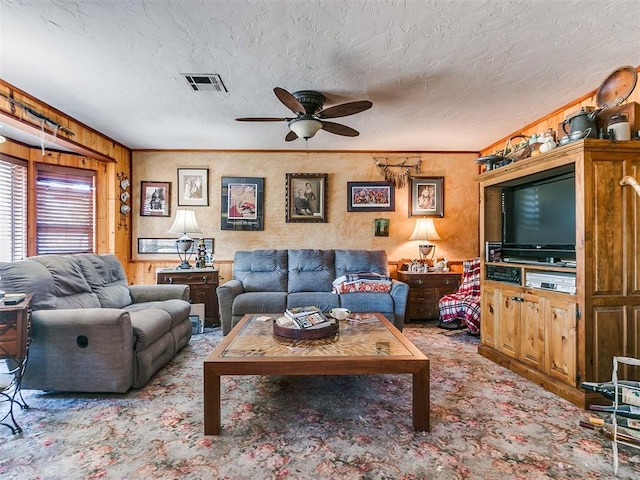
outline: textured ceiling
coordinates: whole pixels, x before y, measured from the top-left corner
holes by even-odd
[[[334,120],[361,131],[357,138],[342,137],[321,131],[307,143],[310,150],[395,150],[399,151],[462,150],[476,151],[599,86],[611,71],[622,65],[640,66],[640,0],[226,0],[95,0],[0,0],[0,78],[133,149],[305,149],[304,141],[285,142],[287,123],[242,123],[233,118],[251,116],[283,117],[292,115],[273,93],[276,85],[291,92],[307,89],[320,91],[328,97],[325,106],[365,99],[374,102],[371,110]],[[220,75],[229,92],[193,92],[179,73],[212,73]]]

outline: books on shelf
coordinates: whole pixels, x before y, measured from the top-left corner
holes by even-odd
[[[321,310],[317,307],[312,305],[312,306],[293,307],[285,309],[285,315],[291,318],[295,318],[304,316],[312,313],[321,312]]]

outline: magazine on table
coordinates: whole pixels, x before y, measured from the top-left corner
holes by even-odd
[[[285,309],[285,313],[288,317],[293,318],[301,317],[313,313],[317,313],[317,312],[321,313],[321,311],[318,307],[311,305],[313,306],[292,307]]]

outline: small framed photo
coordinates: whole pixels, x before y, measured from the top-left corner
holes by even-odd
[[[308,222],[327,223],[327,194],[328,174],[324,173],[313,173],[309,174],[299,173],[286,173],[285,195],[286,201],[286,223],[301,222]]]
[[[384,237],[389,237],[389,228],[390,220],[383,218],[376,218],[374,222],[374,228],[375,236]]]
[[[184,168],[177,169],[178,179],[178,206],[209,206],[208,178],[209,169]]]
[[[264,230],[264,178],[238,177],[222,177],[221,182],[221,230]]]
[[[170,216],[170,182],[165,182],[141,181],[140,208],[140,216]]]
[[[347,211],[352,212],[366,212],[389,211],[395,211],[395,200],[394,185],[389,182],[347,182]]]
[[[409,205],[409,217],[422,216],[444,217],[444,177],[410,177],[410,189],[409,194],[410,198]]]

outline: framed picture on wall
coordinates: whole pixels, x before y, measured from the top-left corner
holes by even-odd
[[[326,196],[328,180],[328,174],[324,173],[313,173],[309,174],[301,173],[286,173],[285,193],[286,203],[286,223],[303,222],[308,222],[327,223],[327,200]]]
[[[347,182],[347,211],[352,212],[395,211],[395,202],[394,185],[389,182]]]
[[[208,169],[184,168],[177,169],[178,183],[178,206],[209,206],[208,180]]]
[[[170,216],[170,182],[141,181],[140,206],[140,216]]]
[[[221,182],[221,230],[264,230],[264,178],[240,177],[222,177]]]
[[[388,237],[389,235],[389,228],[390,220],[385,218],[376,218],[374,222],[374,232],[375,236]]]
[[[444,217],[444,177],[410,177],[409,206],[409,217],[423,216]]]

